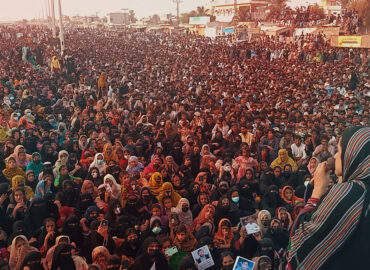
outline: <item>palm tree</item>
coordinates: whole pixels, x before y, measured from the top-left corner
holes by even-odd
[[[129,13],[129,21],[132,23],[134,23],[138,20],[135,18],[135,14],[134,10],[130,10]]]
[[[250,12],[249,7],[240,7],[238,11],[238,21],[245,22],[249,21],[251,16]]]
[[[198,6],[197,9],[197,15],[199,16],[203,16],[207,15],[208,9],[206,10],[204,6]]]

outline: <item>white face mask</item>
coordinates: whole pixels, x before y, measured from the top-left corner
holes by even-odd
[[[93,178],[97,178],[98,177],[98,173],[97,172],[93,172],[92,175]]]

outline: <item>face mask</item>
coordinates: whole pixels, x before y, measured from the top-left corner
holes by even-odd
[[[31,117],[33,115],[30,113],[25,114],[29,117]]]
[[[158,256],[159,252],[160,251],[156,249],[152,249],[148,251],[148,255],[151,257],[155,257]]]
[[[17,116],[15,117],[13,117],[15,121],[18,121],[19,119]]]
[[[40,162],[40,160],[35,160],[33,161],[35,164],[39,164]]]
[[[185,212],[187,212],[189,209],[189,207],[185,206],[186,207],[182,207],[182,211]]]
[[[221,210],[225,212],[228,212],[230,209],[230,205],[223,205],[225,206],[221,206]]]
[[[139,239],[137,238],[135,239],[133,239],[129,241],[129,244],[133,246],[138,246],[139,242]]]
[[[142,195],[142,199],[145,201],[149,199],[149,195]],[[133,186],[135,186],[134,184]]]
[[[271,234],[275,235],[281,232],[281,229],[279,228],[270,228],[271,232]]]
[[[239,197],[233,197],[232,200],[234,203],[238,203],[239,201]]]
[[[125,159],[129,159],[129,156],[128,155],[124,155],[124,156]]]
[[[220,193],[222,194],[226,194],[227,193],[227,189],[222,188],[221,190],[220,188]]]
[[[161,232],[161,228],[159,227],[154,227],[152,230],[153,233],[155,234],[159,234]]]
[[[98,173],[97,172],[93,172],[92,175],[93,178],[97,178],[98,177]]]
[[[270,220],[262,220],[261,222],[263,226],[267,227],[269,224]]]
[[[226,265],[222,267],[222,270],[232,270],[234,265],[235,264],[228,264],[230,265]]]
[[[97,164],[100,165],[104,164],[103,163],[103,160],[97,160]]]
[[[167,192],[166,193],[167,196],[171,196],[171,191],[169,191]]]
[[[131,185],[132,189],[135,190],[136,186],[135,185]]]

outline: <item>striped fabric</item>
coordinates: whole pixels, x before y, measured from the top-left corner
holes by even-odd
[[[309,201],[304,210],[302,215],[304,219],[292,233],[288,250],[288,264],[287,269],[321,269],[325,262],[337,251],[342,247],[345,242],[352,234],[359,223],[363,208],[365,197],[367,191],[365,186],[362,181],[370,181],[370,128],[357,129],[348,133],[347,137],[342,146],[344,154],[342,154],[343,168],[343,178],[346,182],[334,185],[322,199],[316,208]]]

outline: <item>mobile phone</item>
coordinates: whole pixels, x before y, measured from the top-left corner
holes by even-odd
[[[165,250],[165,255],[169,256],[170,257],[177,253],[178,251],[177,247],[175,246],[171,247],[170,247],[166,249]]]
[[[108,220],[103,219],[100,224],[101,227],[107,227],[108,225]]]

